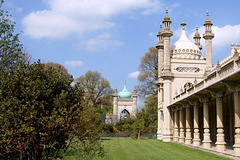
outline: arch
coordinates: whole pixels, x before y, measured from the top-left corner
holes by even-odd
[[[127,109],[123,109],[120,113],[120,120],[127,117],[127,115],[130,115],[130,113]]]

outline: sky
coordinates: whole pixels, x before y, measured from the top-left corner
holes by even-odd
[[[230,51],[231,43],[240,43],[240,23],[239,12],[240,0],[234,0],[227,1],[223,0],[203,0],[199,1],[189,0],[5,0],[3,8],[13,15],[12,20],[16,22],[16,32],[20,32],[20,40],[28,52],[35,60],[40,59],[44,63],[48,62],[61,63],[75,79],[85,74],[88,70],[100,72],[110,83],[112,88],[117,88],[119,92],[123,89],[124,81],[126,80],[128,90],[132,92],[135,86],[138,84],[137,77],[139,73],[138,68],[142,56],[147,52],[149,47],[155,46],[157,42],[157,33],[165,15],[166,7],[169,11],[169,16],[172,22],[171,29],[174,35],[171,38],[171,46],[179,39],[181,31],[181,25],[183,18],[187,25],[185,26],[187,35],[192,42],[196,26],[199,26],[199,31],[202,37],[204,29],[203,24],[205,23],[207,11],[209,11],[209,17],[213,24],[213,32],[216,36],[213,40],[213,65],[230,55]],[[201,44],[203,47],[202,54],[205,58],[205,39],[201,38]]]

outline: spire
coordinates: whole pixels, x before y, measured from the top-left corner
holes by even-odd
[[[210,71],[212,67],[212,39],[214,38],[214,34],[212,32],[212,27],[213,23],[212,25],[210,18],[209,17],[209,13],[207,10],[207,18],[204,24],[205,28],[205,33],[203,35],[204,40],[205,38],[206,48],[206,71],[209,72],[210,72]]]
[[[200,42],[201,37],[198,31],[198,26],[196,26],[196,32],[194,37],[193,38],[195,41],[195,45],[197,45],[201,51],[202,47],[202,45],[201,47]]]
[[[207,10],[207,20],[206,18],[204,26],[207,25],[212,25],[211,21],[209,17],[209,12]]]
[[[164,21],[170,21],[171,23],[170,18],[168,15],[168,8],[166,8],[166,16],[164,17]]]
[[[184,22],[184,18],[183,21],[181,24],[183,26],[182,29],[185,30],[185,27],[186,23]]]

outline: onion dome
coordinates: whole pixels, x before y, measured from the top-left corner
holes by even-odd
[[[198,46],[189,40],[186,35],[185,28],[186,22],[185,24],[183,19],[183,23],[180,25],[184,26],[182,28],[182,32],[179,40],[176,42],[171,46],[172,54],[172,58],[181,59],[203,59],[201,53],[201,52]]]
[[[131,92],[128,91],[126,87],[126,80],[125,82],[123,90],[119,93],[119,98],[131,98],[132,95]]]
[[[170,17],[168,15],[168,8],[166,8],[166,16],[164,17],[164,21],[170,21]]]
[[[207,19],[205,20],[205,24],[203,25],[208,25],[206,24],[212,25],[211,21],[209,17],[209,12],[207,10]]]

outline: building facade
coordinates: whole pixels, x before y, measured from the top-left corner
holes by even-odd
[[[183,20],[181,38],[170,47],[170,40],[173,33],[170,28],[171,21],[167,10],[163,22],[163,30],[161,26],[157,36],[159,41],[156,46],[158,49],[158,72],[159,78],[157,82],[158,86],[158,125],[157,138],[166,142],[174,141],[190,145],[199,146],[205,148],[216,148],[217,151],[226,151],[226,147],[231,148],[235,155],[240,155],[240,59],[239,55],[240,51],[238,44],[232,44],[227,58],[213,66],[212,61],[212,40],[214,37],[214,33],[212,33],[212,24],[208,13],[204,25],[206,30],[202,37],[205,39],[206,57],[202,57],[200,41],[201,37],[197,27],[194,39],[194,43],[187,38],[185,31],[186,24]]]
[[[128,114],[131,116],[136,116],[137,111],[137,92],[135,89],[132,93],[128,91],[126,86],[126,82],[125,82],[123,90],[118,94],[118,90],[116,89],[114,90],[113,101],[113,114],[107,113],[109,114],[103,115],[102,116],[102,122],[107,123],[112,123],[114,124],[121,120],[121,114],[124,113]]]

